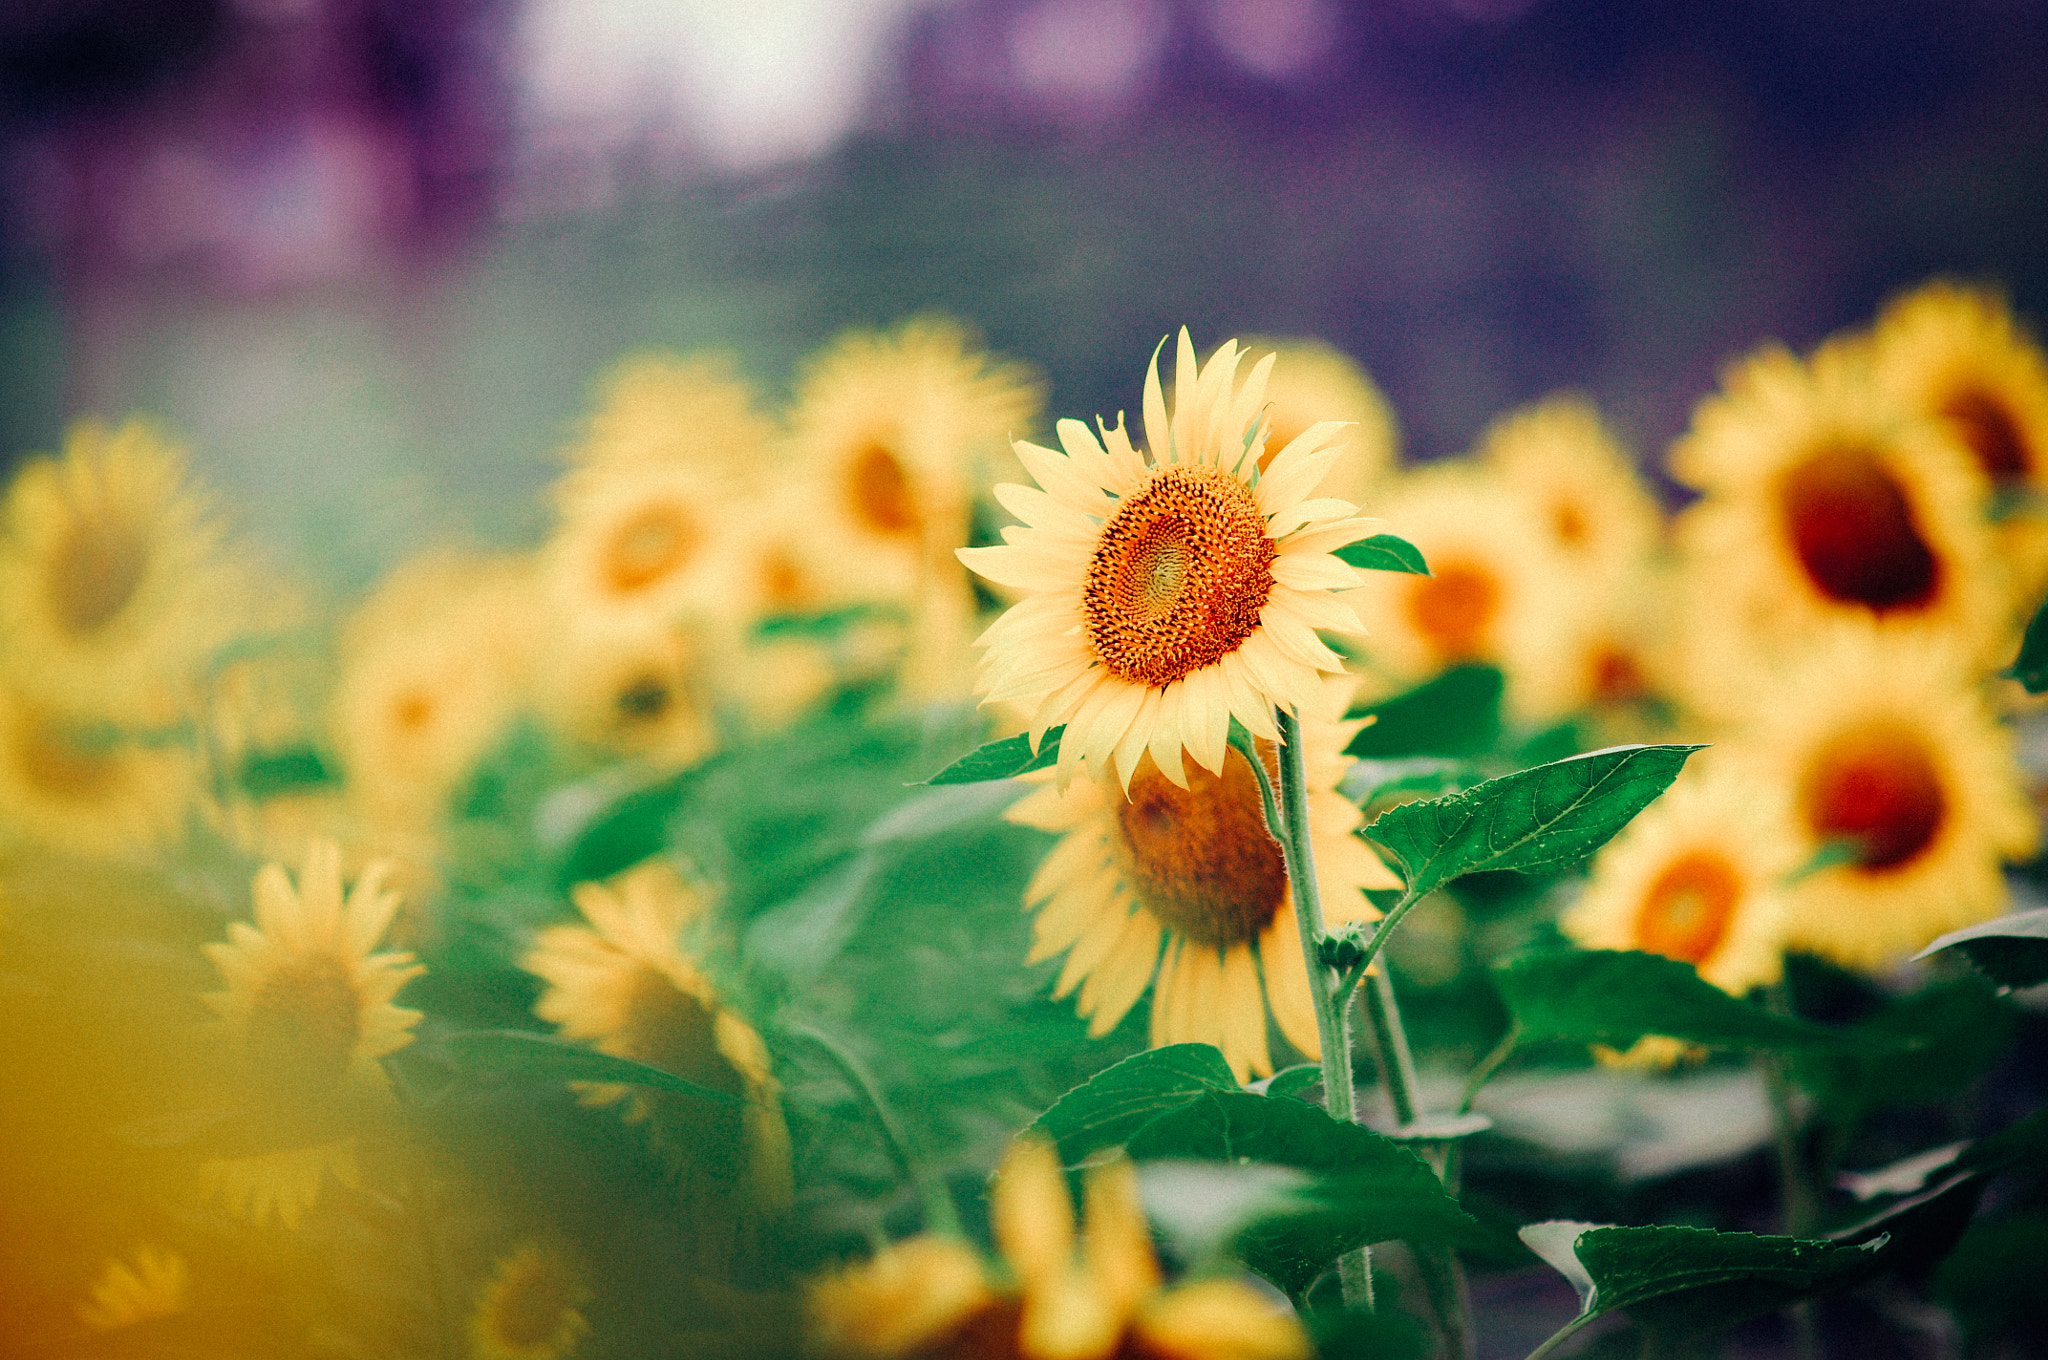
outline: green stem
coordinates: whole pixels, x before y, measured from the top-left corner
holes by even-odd
[[[1513,1054],[1521,1038],[1520,1027],[1511,1025],[1506,1034],[1472,1071],[1462,1094],[1457,1113],[1461,1115],[1469,1113],[1479,1092]]]
[[[1525,1360],[1541,1360],[1553,1353],[1556,1348],[1592,1321],[1592,1315],[1581,1313],[1546,1340],[1527,1356]]]
[[[863,1064],[834,1038],[808,1025],[788,1025],[788,1032],[809,1041],[829,1057],[867,1107],[901,1178],[918,1193],[927,1231],[950,1236],[964,1235],[950,1192],[944,1184],[921,1172],[909,1154],[905,1133],[878,1086]]]
[[[1383,966],[1371,975],[1364,989],[1366,1002],[1396,1123],[1404,1126],[1414,1123],[1419,1112],[1415,1096],[1418,1080],[1413,1058],[1394,995],[1389,971]]]

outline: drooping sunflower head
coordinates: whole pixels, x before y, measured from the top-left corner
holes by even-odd
[[[479,1291],[467,1328],[475,1360],[568,1360],[591,1330],[584,1312],[594,1294],[565,1247],[529,1240],[495,1262],[490,1278]]]
[[[1269,405],[1265,463],[1315,423],[1327,420],[1345,421],[1349,428],[1345,451],[1316,489],[1317,493],[1363,505],[1395,468],[1399,452],[1399,433],[1395,413],[1386,398],[1364,369],[1349,356],[1321,341],[1254,340],[1247,342],[1247,351],[1277,355],[1265,393]]]
[[[223,554],[220,529],[204,496],[191,485],[184,454],[144,421],[133,419],[114,429],[89,419],[71,428],[63,457],[32,462],[18,474],[0,513],[0,659],[12,676],[72,709],[102,719],[146,725],[167,723],[181,711],[207,657],[240,630],[246,599],[243,583]]]
[[[0,836],[16,837],[60,851],[99,857],[132,856],[162,845],[180,831],[195,801],[197,783],[189,751],[173,743],[148,743],[128,734],[78,723],[17,692],[11,684],[0,683]]]
[[[131,1262],[119,1257],[108,1260],[91,1288],[90,1299],[75,1310],[80,1321],[96,1332],[114,1331],[153,1319],[175,1316],[187,1309],[190,1293],[190,1269],[183,1255],[146,1244],[139,1247]]]
[[[997,1301],[980,1254],[960,1239],[925,1235],[893,1243],[861,1263],[836,1270],[811,1282],[805,1292],[812,1351],[820,1355],[855,1360],[888,1360],[915,1353],[929,1353],[934,1339],[958,1332],[969,1318],[984,1316]]]
[[[1561,561],[1597,577],[1608,570],[1638,571],[1655,549],[1662,530],[1661,510],[1640,477],[1633,459],[1622,449],[1590,400],[1575,394],[1557,394],[1501,418],[1491,426],[1481,441],[1480,456],[1525,503],[1539,530]]]
[[[980,688],[990,703],[1015,703],[1030,711],[1033,741],[1054,725],[1067,725],[1058,760],[1062,782],[1080,760],[1128,784],[1145,755],[1175,785],[1186,785],[1182,750],[1213,775],[1223,771],[1226,732],[1233,717],[1261,738],[1274,739],[1273,706],[1316,706],[1319,675],[1344,666],[1315,630],[1360,631],[1354,612],[1334,593],[1355,587],[1360,574],[1332,554],[1376,528],[1347,501],[1309,497],[1342,452],[1343,425],[1320,421],[1267,460],[1265,390],[1275,359],[1267,355],[1239,382],[1240,351],[1229,341],[1202,367],[1184,330],[1178,344],[1174,405],[1170,419],[1155,359],[1147,375],[1144,403],[1149,454],[1137,452],[1122,425],[1092,431],[1075,419],[1057,423],[1063,453],[1020,441],[1015,448],[1039,487],[999,486],[996,497],[1025,523],[1004,531],[1004,546],[960,550],[960,558],[986,579],[1025,595],[984,633]]]

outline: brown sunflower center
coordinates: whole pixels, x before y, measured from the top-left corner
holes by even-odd
[[[1636,938],[1640,949],[1697,965],[1713,955],[1721,945],[1743,894],[1743,879],[1722,855],[1706,850],[1693,850],[1670,862],[1645,890],[1637,917]]]
[[[494,1296],[488,1316],[488,1333],[510,1351],[537,1351],[556,1343],[580,1300],[580,1290],[569,1272],[559,1263],[544,1255],[519,1262]]]
[[[615,706],[620,721],[628,727],[657,723],[671,708],[674,696],[670,685],[664,676],[651,671],[632,676],[616,693]]]
[[[1583,545],[1589,534],[1587,517],[1579,505],[1572,501],[1560,500],[1551,507],[1552,532],[1557,541],[1569,548],[1577,548]]]
[[[313,1085],[335,1082],[345,1075],[360,1036],[360,997],[351,971],[342,960],[328,955],[315,954],[296,957],[279,965],[259,984],[248,1018],[247,1053],[260,1071]]]
[[[1810,762],[1800,786],[1800,808],[1812,833],[1821,840],[1850,839],[1860,846],[1855,868],[1870,874],[1898,870],[1918,858],[1936,838],[1948,814],[1948,796],[1933,758],[1916,734],[1888,725],[1875,725],[1844,734],[1823,746]]]
[[[90,637],[111,622],[131,602],[150,565],[148,539],[138,526],[108,521],[83,521],[74,525],[59,547],[48,578],[50,604],[60,626],[75,637]]]
[[[1104,522],[1089,562],[1083,589],[1083,618],[1095,653],[1110,673],[1131,683],[1157,687],[1176,681],[1236,650],[1258,627],[1259,615],[1274,584],[1271,568],[1277,552],[1249,489],[1235,477],[1212,468],[1170,466],[1157,471]]]
[[[913,1347],[907,1354],[911,1360],[1025,1360],[1021,1346],[1022,1300],[1011,1296],[1000,1296],[975,1309],[937,1335]]]
[[[612,531],[603,553],[601,569],[606,583],[616,594],[629,595],[640,591],[675,573],[692,557],[702,536],[694,517],[683,507],[672,502],[646,506],[625,519]]]
[[[1243,755],[1231,748],[1220,777],[1193,765],[1187,768],[1189,788],[1175,786],[1145,757],[1132,780],[1129,799],[1115,804],[1120,845],[1136,896],[1165,926],[1196,944],[1225,947],[1247,943],[1263,932],[1281,906],[1287,887],[1282,851],[1266,829],[1256,777]],[[1277,777],[1274,754],[1259,743],[1270,773]]]
[[[1596,649],[1591,665],[1591,692],[1596,702],[1603,704],[1623,704],[1641,701],[1651,696],[1651,686],[1634,656],[1622,646],[1607,644]]]
[[[17,732],[15,758],[18,770],[31,786],[56,799],[85,803],[101,799],[112,789],[118,778],[117,762],[110,750],[88,748],[71,739],[58,724],[31,716],[24,719]]]
[[[1873,450],[1851,446],[1825,446],[1788,467],[1778,482],[1777,497],[1783,528],[1814,587],[1832,600],[1880,611],[1922,608],[1933,601],[1941,581],[1941,566],[1922,534],[1906,491]]]
[[[1486,565],[1467,559],[1432,562],[1432,576],[1411,578],[1407,602],[1410,621],[1440,663],[1469,659],[1483,654],[1502,600],[1502,587],[1495,573]]]
[[[919,528],[919,518],[908,475],[895,453],[884,443],[878,441],[867,444],[851,463],[848,475],[848,490],[855,515],[865,527],[878,534],[896,536],[913,536]]]
[[[426,690],[408,689],[394,697],[391,707],[391,716],[395,726],[402,732],[410,734],[421,732],[430,725],[437,709],[434,696]]]
[[[1941,407],[1940,414],[1949,422],[1986,475],[1997,485],[2004,486],[2024,480],[2031,470],[2032,460],[2019,424],[2006,403],[1990,392],[1967,385],[1952,393]]]

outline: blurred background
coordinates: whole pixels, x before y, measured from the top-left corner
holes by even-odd
[[[1231,334],[1318,334],[1361,358],[1394,402],[1411,458],[1461,452],[1494,414],[1560,386],[1584,388],[1653,463],[1726,360],[1771,335],[1803,347],[1934,271],[2002,285],[2038,333],[2048,298],[2048,6],[2029,0],[1727,0],[1379,0],[378,0],[10,0],[0,8],[0,459],[56,448],[72,415],[150,409],[196,445],[203,475],[230,488],[257,535],[355,585],[429,540],[534,541],[545,523],[540,493],[601,369],[634,347],[727,348],[772,392],[835,330],[941,308],[978,327],[992,348],[1041,366],[1056,416],[1136,407],[1133,372],[1161,335],[1185,322],[1205,348]]]

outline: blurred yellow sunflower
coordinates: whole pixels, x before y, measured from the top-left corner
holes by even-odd
[[[563,1249],[530,1240],[495,1262],[491,1277],[480,1291],[467,1325],[474,1360],[564,1360],[573,1354],[590,1329],[583,1310],[593,1296],[582,1275]]]
[[[1319,676],[1345,667],[1315,630],[1361,631],[1357,616],[1335,592],[1355,588],[1361,575],[1332,554],[1378,528],[1349,502],[1308,496],[1342,453],[1343,426],[1333,420],[1312,426],[1259,471],[1266,448],[1263,409],[1270,354],[1239,384],[1240,350],[1228,341],[1200,369],[1185,329],[1177,342],[1174,414],[1169,424],[1155,356],[1147,372],[1144,405],[1149,457],[1134,449],[1122,424],[1093,433],[1077,419],[1058,422],[1064,454],[1020,441],[1015,448],[1040,486],[999,485],[995,494],[1025,525],[1004,529],[1005,546],[959,550],[969,567],[997,584],[1028,593],[983,633],[980,688],[988,701],[1029,708],[1032,744],[1052,725],[1068,727],[1057,758],[1061,783],[1084,758],[1092,770],[1128,785],[1144,757],[1174,785],[1187,788],[1182,750],[1212,774],[1222,774],[1232,718],[1261,738],[1275,739],[1273,706],[1319,708]]]
[[[707,608],[705,587],[716,560],[719,528],[740,501],[741,486],[733,468],[715,464],[638,462],[589,468],[541,555],[541,574],[558,611],[607,623],[624,619],[650,623],[672,623]]]
[[[371,864],[344,897],[340,847],[332,841],[315,840],[296,884],[279,863],[266,864],[253,880],[254,923],[230,922],[227,942],[205,946],[226,986],[201,998],[219,1018],[247,1084],[272,1094],[280,1108],[343,1110],[359,1098],[384,1096],[390,1088],[380,1060],[410,1043],[422,1013],[395,1005],[394,997],[407,981],[424,971],[407,952],[375,952],[400,903],[384,886],[387,865]],[[259,1221],[274,1213],[290,1228],[317,1199],[326,1174],[353,1185],[356,1178],[355,1139],[346,1136],[251,1156],[212,1159],[200,1169],[207,1187],[243,1215]]]
[[[764,473],[768,447],[777,433],[774,421],[758,409],[755,394],[731,355],[715,353],[684,356],[666,352],[647,352],[622,359],[601,379],[597,405],[564,455],[573,470],[556,488],[559,501],[571,508],[584,481],[577,470],[631,464],[686,464],[707,467],[729,466],[757,474]]]
[[[1780,686],[1761,696],[1740,741],[1727,746],[1788,802],[1803,857],[1837,842],[1849,842],[1856,857],[1807,876],[1791,891],[1790,944],[1857,969],[1884,967],[1946,931],[1996,915],[2007,903],[2001,863],[2030,853],[2038,841],[2037,818],[2026,796],[2010,732],[1994,721],[1970,683],[1966,656],[1959,647],[1927,651],[1855,631],[1833,638]]]
[[[131,855],[159,846],[179,832],[195,801],[197,782],[191,753],[180,745],[144,743],[124,734],[79,726],[0,683],[0,832],[60,851],[99,857]]]
[[[626,1103],[627,1117],[638,1122],[659,1114],[658,1135],[708,1167],[727,1166],[726,1194],[745,1187],[758,1211],[780,1213],[792,1202],[789,1138],[770,1054],[756,1029],[724,1004],[715,986],[683,943],[683,934],[708,908],[704,896],[666,864],[651,860],[602,883],[577,884],[572,897],[588,925],[560,925],[541,931],[520,966],[549,984],[533,1009],[571,1038],[588,1041],[601,1052],[640,1061],[745,1101],[739,1107],[686,1096],[658,1097],[613,1085],[588,1087],[583,1098],[590,1104]]]
[[[1182,786],[1167,780],[1145,755],[1125,791],[1107,777],[1076,779],[1061,789],[1048,772],[1026,777],[1045,782],[1006,812],[1009,820],[1061,835],[1026,889],[1026,905],[1037,909],[1029,964],[1067,953],[1054,996],[1079,990],[1077,1009],[1097,1037],[1114,1028],[1151,984],[1150,1043],[1207,1042],[1221,1049],[1240,1081],[1273,1071],[1267,1038],[1267,1006],[1290,1042],[1306,1055],[1319,1056],[1319,1043],[1293,902],[1279,847],[1266,828],[1256,776],[1241,752],[1230,749],[1220,776],[1196,769]],[[1354,832],[1362,814],[1334,788],[1350,764],[1342,749],[1361,724],[1332,720],[1324,710],[1302,713],[1303,750],[1316,875],[1328,927],[1378,916],[1361,889],[1398,887],[1399,881]],[[1277,755],[1261,740],[1271,777],[1277,781]]]
[[[416,559],[394,571],[358,609],[344,628],[330,727],[349,789],[372,820],[416,824],[432,822],[457,781],[470,770],[527,694],[536,643],[536,612],[528,568],[516,559],[476,559],[438,554]]]
[[[1277,358],[1266,387],[1269,427],[1261,471],[1280,450],[1318,421],[1337,420],[1351,423],[1345,452],[1313,492],[1363,505],[1396,467],[1399,449],[1398,425],[1392,407],[1364,369],[1344,353],[1320,341],[1255,339],[1245,342],[1247,352],[1274,352]]]
[[[1591,401],[1577,394],[1557,394],[1499,419],[1483,436],[1478,457],[1530,508],[1538,528],[1567,567],[1585,573],[1587,584],[1597,586],[1612,572],[1638,572],[1655,550],[1662,532],[1662,511],[1639,476],[1634,460],[1619,446]]]
[[[693,765],[716,746],[716,736],[707,689],[709,679],[695,634],[653,622],[606,624],[599,621],[566,619],[536,664],[536,700],[557,727],[591,746],[639,756],[662,767]]]
[[[1701,403],[1689,433],[1673,448],[1672,467],[1678,476],[1707,494],[1677,522],[1686,589],[1687,663],[1695,703],[1712,712],[1741,704],[1739,688],[1761,670],[1797,654],[1832,624],[1865,624],[1935,650],[1958,645],[1984,658],[2003,647],[2007,592],[1980,512],[1981,486],[1937,425],[1909,414],[1875,385],[1851,349],[1825,348],[1808,364],[1773,346],[1729,370],[1722,393]]]
[[[1088,1169],[1085,1186],[1085,1210],[1077,1240],[1074,1209],[1057,1157],[1046,1143],[1023,1139],[1008,1154],[991,1191],[991,1226],[1011,1283],[999,1284],[972,1248],[951,1239],[922,1237],[891,1245],[870,1260],[812,1282],[807,1299],[813,1352],[830,1360],[890,1360],[913,1355],[928,1360],[1108,1360],[1112,1357],[1158,1357],[1162,1360],[1307,1360],[1313,1351],[1297,1318],[1283,1306],[1235,1278],[1206,1278],[1164,1288],[1131,1164],[1123,1159]]]
[[[190,1289],[190,1268],[179,1253],[144,1244],[137,1249],[132,1262],[118,1258],[109,1259],[92,1287],[90,1300],[75,1309],[79,1320],[94,1331],[113,1331],[149,1320],[173,1316],[187,1309]]]
[[[63,457],[34,460],[18,473],[0,513],[0,659],[17,682],[74,712],[123,723],[160,726],[182,711],[206,661],[240,626],[241,582],[228,565],[206,498],[189,482],[185,455],[142,419],[112,428],[88,419],[71,427]]]
[[[1587,720],[1598,745],[1641,739],[1658,725],[1655,713],[1670,691],[1671,646],[1669,637],[1673,587],[1669,572],[1641,562],[1610,572],[1596,584],[1588,580],[1567,588],[1548,604],[1547,645],[1523,648],[1515,654],[1512,684],[1515,712],[1530,722],[1547,723],[1577,714]]]

